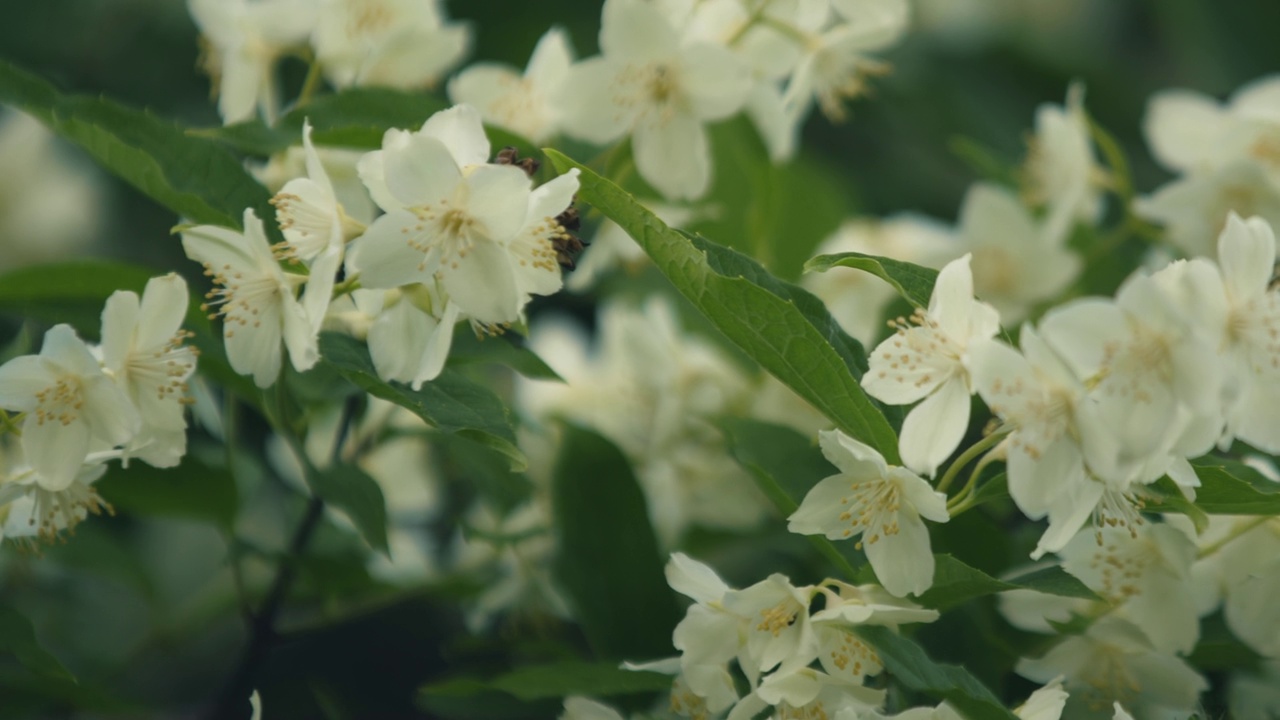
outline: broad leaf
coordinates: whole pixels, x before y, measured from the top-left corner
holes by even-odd
[[[423,688],[422,692],[429,695],[438,692],[438,688],[446,688],[456,696],[468,691],[479,693],[486,690],[497,690],[526,701],[579,695],[596,697],[668,691],[672,684],[672,676],[652,672],[621,669],[616,663],[590,663],[578,661],[566,661],[551,664],[522,667],[487,681],[466,681],[452,680],[447,683]]]
[[[237,487],[229,470],[211,467],[188,455],[177,468],[157,469],[136,460],[127,468],[113,466],[96,487],[103,498],[117,509],[140,515],[187,518],[210,522],[229,530],[233,525],[238,506]]]
[[[890,675],[905,687],[947,701],[971,720],[1015,720],[1016,716],[1006,708],[992,692],[963,667],[934,663],[919,646],[886,627],[862,625],[855,631],[873,647]]]
[[[1280,515],[1280,484],[1268,479],[1256,470],[1240,462],[1208,457],[1191,463],[1202,484],[1196,491],[1195,505],[1206,513],[1217,514]]]
[[[477,337],[468,325],[460,325],[454,335],[448,362],[452,365],[462,365],[474,363],[499,364],[511,368],[528,379],[562,381],[564,380],[536,354],[531,350],[511,340],[505,335],[497,337]]]
[[[972,599],[1010,590],[1031,590],[1048,594],[1094,600],[1100,599],[1080,581],[1067,573],[1059,566],[1052,566],[1007,580],[997,579],[947,554],[935,554],[935,569],[933,585],[915,600],[922,605],[942,610]],[[868,564],[860,571],[859,582],[876,582],[873,570]]]
[[[932,269],[906,262],[854,252],[844,252],[835,254],[815,256],[805,264],[805,272],[826,272],[836,268],[852,268],[873,274],[888,282],[905,299],[913,305],[920,308],[927,307],[931,296],[938,272]]]
[[[8,63],[0,62],[0,103],[10,104],[35,116],[54,131],[81,146],[102,165],[157,202],[192,222],[240,229],[244,209],[254,208],[273,234],[279,233],[274,224],[269,192],[247,173],[240,161],[222,145],[209,139],[192,136],[177,124],[103,98],[60,94],[47,82]]]
[[[339,464],[319,471],[313,475],[308,473],[307,478],[312,490],[324,501],[346,513],[350,518],[366,542],[373,548],[387,554],[389,550],[387,535],[387,513],[386,504],[381,488],[375,480],[355,465]]]
[[[849,356],[852,349],[861,347],[841,331],[819,300],[803,290],[775,279],[748,257],[702,240],[696,241],[669,227],[616,185],[554,150],[544,151],[561,172],[577,167],[581,172],[580,196],[628,232],[641,245],[668,279],[737,346],[835,422],[842,430],[874,447],[892,463],[899,463],[896,435],[885,417],[858,384],[857,358]]]
[[[553,474],[552,494],[558,552],[554,568],[596,657],[603,660],[647,660],[672,654],[671,634],[680,617],[675,598],[665,579],[664,565],[647,512],[645,498],[624,455],[609,441],[591,431],[565,424],[562,443]]]
[[[8,605],[0,605],[0,655],[9,654],[15,657],[24,667],[40,676],[57,679],[74,680],[70,672],[53,656],[41,647],[37,640],[31,624],[25,617]]]
[[[838,472],[823,456],[816,443],[788,427],[742,418],[724,418],[720,422],[733,456],[751,475],[760,489],[773,503],[783,519],[791,515],[811,488],[821,480]],[[857,576],[857,566],[862,559],[849,542],[838,545],[820,535],[806,536],[816,549],[851,580]]]
[[[523,470],[528,462],[516,445],[508,410],[491,390],[468,379],[456,371],[447,369],[435,380],[424,384],[421,389],[416,391],[401,383],[384,381],[378,377],[368,351],[362,343],[354,338],[336,333],[322,333],[320,341],[322,362],[330,365],[350,381],[374,396],[393,402],[410,410],[442,432],[451,433],[481,443],[506,455],[511,461],[514,470]]]

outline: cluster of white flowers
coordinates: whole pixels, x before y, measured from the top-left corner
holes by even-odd
[[[467,26],[447,21],[440,0],[189,0],[189,7],[202,34],[205,54],[204,64],[215,85],[222,119],[228,124],[253,118],[259,110],[269,122],[279,114],[282,101],[276,75],[279,60],[293,54],[314,60],[335,87],[374,85],[409,89],[434,86],[469,50],[471,35]]]
[[[0,366],[0,408],[18,413],[5,418],[6,427],[18,429],[19,443],[3,447],[5,465],[0,480],[0,538],[36,536],[50,541],[82,520],[90,512],[98,513],[105,505],[90,485],[105,473],[108,460],[137,458],[157,467],[175,467],[186,452],[186,421],[183,407],[189,402],[186,383],[196,366],[196,351],[184,343],[191,335],[181,328],[190,298],[183,278],[173,274],[151,279],[141,297],[130,291],[118,291],[109,298],[102,314],[101,345],[89,346],[67,325],[57,325],[46,332],[40,354],[19,356]]]
[[[1224,227],[1229,212],[1260,216],[1273,226],[1280,225],[1280,77],[1271,76],[1253,82],[1239,89],[1225,105],[1200,93],[1184,90],[1172,90],[1159,93],[1150,100],[1144,128],[1153,155],[1163,166],[1180,176],[1134,204],[1137,213],[1166,227],[1168,241],[1189,256],[1212,256],[1215,250],[1212,241]]]
[[[304,127],[305,176],[287,181],[272,200],[285,242],[271,247],[261,220],[246,209],[243,233],[214,226],[195,226],[182,232],[187,256],[202,263],[217,287],[210,294],[209,309],[222,318],[228,357],[233,368],[266,387],[274,383],[282,365],[282,340],[294,368],[302,372],[318,362],[317,336],[333,308],[331,324],[367,336],[374,365],[382,379],[409,382],[416,388],[442,372],[457,320],[469,320],[477,329],[493,333],[518,320],[532,294],[551,294],[561,288],[560,244],[571,237],[560,218],[571,206],[578,185],[576,170],[533,189],[529,173],[504,154],[490,164],[490,145],[475,109],[463,104],[431,116],[419,131],[388,130],[381,150],[365,153],[355,163],[361,187],[347,181],[339,193]],[[339,273],[350,288],[360,284],[346,303],[331,306]],[[347,201],[369,220],[368,225],[346,210]],[[384,213],[368,219],[370,198]]]

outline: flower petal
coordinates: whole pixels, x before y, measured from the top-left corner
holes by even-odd
[[[704,128],[699,120],[689,113],[673,109],[668,113],[649,113],[637,123],[632,136],[633,149],[637,169],[642,177],[665,196],[678,199],[697,199],[705,193],[710,182],[711,168],[710,154]]]
[[[438,140],[449,151],[459,167],[484,164],[489,161],[490,143],[484,132],[482,119],[478,111],[470,105],[463,104],[434,114],[426,122],[420,131],[422,136]]]
[[[965,378],[961,375],[955,375],[944,383],[932,394],[910,412],[904,421],[899,441],[899,447],[905,466],[931,477],[940,465],[954,452],[967,430],[970,412],[970,395]]]

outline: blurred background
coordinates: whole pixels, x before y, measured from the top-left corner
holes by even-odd
[[[914,210],[952,223],[976,169],[954,149],[962,137],[1010,167],[1020,162],[1037,105],[1063,102],[1070,81],[1083,81],[1089,112],[1118,138],[1130,160],[1137,189],[1149,191],[1168,177],[1154,164],[1140,132],[1147,99],[1154,91],[1181,86],[1220,97],[1279,68],[1280,3],[1242,0],[915,0],[913,29],[902,43],[884,55],[894,72],[875,81],[873,94],[852,104],[848,120],[836,125],[815,112],[804,129],[801,183],[789,183],[788,169],[768,176],[770,208],[742,207],[733,200],[760,190],[736,164],[764,153],[742,121],[729,121],[714,131],[717,183],[710,198],[720,209],[695,224],[710,238],[749,250],[782,276],[796,277],[815,246],[846,218]],[[281,492],[258,499],[251,549],[236,546],[207,524],[190,518],[124,518],[83,524],[71,544],[24,555],[7,547],[0,554],[0,596],[25,612],[49,649],[83,680],[79,685],[34,682],[0,663],[0,717],[71,717],[80,707],[91,715],[121,717],[178,716],[219,688],[244,637],[224,558],[244,552],[250,585],[267,578],[301,507],[296,496]],[[267,664],[262,687],[270,718],[430,716],[444,711],[415,706],[414,689],[462,664],[478,673],[556,655],[571,627],[547,618],[504,623],[486,634],[469,634],[456,600],[475,590],[456,577],[392,594],[366,570],[358,541],[326,524],[296,590],[314,605]],[[65,91],[104,95],[192,126],[218,126],[207,78],[199,71],[197,31],[182,0],[0,0],[0,57],[46,78]],[[0,271],[35,262],[92,255],[198,276],[170,231],[177,218],[94,166],[73,147],[53,141],[9,112],[0,116]],[[523,67],[536,41],[551,23],[568,29],[579,57],[595,53],[600,3],[586,0],[470,0],[446,3],[451,17],[471,21],[476,35],[471,58]],[[731,582],[755,582],[763,554],[795,563],[801,540],[784,534],[726,553],[719,564]],[[506,481],[492,458],[467,447],[443,447],[436,462],[502,486]],[[534,303],[533,315],[562,310],[589,319],[594,298],[566,293]],[[235,479],[242,491],[267,471],[260,460],[247,456]],[[500,717],[509,710],[460,705],[443,713],[450,717]],[[467,491],[452,488],[443,502],[461,508]],[[547,706],[508,712],[513,717],[555,713]],[[216,444],[195,442],[192,456],[220,452]],[[285,76],[300,82],[304,67],[285,67]],[[453,527],[430,530],[446,538]]]

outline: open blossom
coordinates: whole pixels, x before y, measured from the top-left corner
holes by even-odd
[[[534,143],[542,143],[560,132],[559,108],[554,101],[572,63],[572,51],[567,34],[562,28],[551,28],[537,43],[523,75],[508,67],[491,63],[472,64],[449,81],[448,88],[450,99],[456,103],[464,103],[475,107],[486,121],[513,131]]]
[[[251,119],[259,108],[269,121],[273,121],[281,103],[275,75],[277,61],[289,51],[304,44],[315,25],[314,0],[189,0],[189,8],[207,43],[205,65],[216,86],[219,109],[225,124]]]
[[[303,143],[307,176],[291,179],[271,200],[276,209],[276,219],[284,236],[285,254],[290,258],[307,264],[310,270],[302,303],[314,325],[319,326],[327,311],[337,273],[342,265],[346,243],[364,231],[364,225],[349,216],[336,194],[327,172],[311,140],[311,124],[304,121]]]
[[[467,53],[471,40],[471,31],[465,24],[448,23],[439,0],[312,0],[319,5],[313,41],[317,57],[328,79],[337,87],[376,85],[407,89],[431,87]]]
[[[137,410],[141,419],[141,432],[128,445],[126,451],[157,467],[170,467],[178,464],[186,448],[186,421],[183,411],[187,402],[187,380],[195,370],[197,352],[183,343],[191,334],[180,329],[187,312],[189,296],[186,282],[176,273],[149,280],[141,299],[133,292],[118,291],[108,299],[103,311],[102,344],[102,364]]]
[[[941,523],[949,519],[945,496],[906,468],[888,466],[880,453],[836,430],[818,433],[824,455],[841,471],[815,484],[789,519],[788,530],[803,534],[821,534],[833,540],[861,537],[859,545],[865,552],[882,585],[895,596],[918,595],[932,586],[935,565],[928,531],[921,517]]]
[[[1074,82],[1068,90],[1065,106],[1041,105],[1036,111],[1036,133],[1029,142],[1029,153],[1024,169],[1024,196],[1034,206],[1048,206],[1051,226],[1057,223],[1068,224],[1074,220],[1096,222],[1102,209],[1101,187],[1106,177],[1095,156],[1090,134],[1089,121],[1083,106],[1084,87]]]
[[[229,362],[237,373],[252,375],[258,387],[267,387],[276,381],[282,362],[281,342],[286,346],[294,368],[302,372],[315,365],[319,358],[317,343],[318,323],[314,323],[293,293],[306,281],[306,276],[284,272],[272,253],[261,221],[250,208],[244,214],[244,232],[213,226],[197,226],[182,232],[182,243],[188,257],[201,263],[217,287],[209,293],[208,308],[223,320],[223,335]]]
[[[435,379],[442,371],[452,343],[453,331],[459,317],[458,304],[449,302],[435,283],[407,285],[388,290],[357,290],[354,294],[355,303],[360,310],[371,318],[366,337],[375,368],[380,378],[408,383],[415,389],[419,389],[423,383]]]
[[[102,369],[97,359],[69,325],[59,324],[46,332],[40,354],[17,357],[0,366],[0,408],[26,413],[21,428],[21,444],[24,457],[38,476],[42,487],[53,492],[66,490],[81,472],[84,461],[94,443],[110,448],[128,443],[141,430],[142,420],[126,394]]]
[[[363,158],[360,172],[376,202],[386,211],[357,242],[348,263],[365,287],[389,289],[413,283],[430,283],[436,280],[462,314],[480,323],[495,325],[516,321],[528,294],[559,286],[558,270],[547,256],[552,235],[563,230],[549,213],[563,212],[576,187],[576,174],[569,174],[553,186],[534,195],[528,174],[513,165],[488,164],[489,148],[477,111],[463,105],[433,115],[418,132],[388,131],[382,149]],[[558,276],[550,283],[539,280],[539,273]],[[557,212],[549,203],[566,202]]]
[[[950,263],[939,273],[927,311],[918,309],[912,317],[912,325],[899,321],[897,333],[880,344],[871,355],[869,370],[863,376],[862,385],[869,395],[891,404],[907,404],[925,400],[907,415],[900,437],[900,449],[905,466],[931,476],[959,444],[968,425],[973,388],[968,368],[968,348],[971,343],[993,337],[999,331],[999,316],[993,307],[973,299],[973,277],[970,272],[970,255]]]
[[[572,67],[557,101],[564,111],[566,133],[590,142],[611,143],[630,132],[637,171],[641,176],[663,194],[671,198],[696,199],[705,193],[710,183],[711,159],[704,123],[728,117],[741,109],[751,85],[747,67],[725,48],[708,42],[681,43],[680,34],[655,5],[639,0],[606,0],[602,13],[600,38],[601,56],[590,58]]]
[[[64,531],[71,531],[90,514],[100,514],[104,509],[111,511],[92,486],[107,470],[106,461],[119,456],[117,451],[100,451],[84,457],[69,483],[50,485],[47,479],[31,467],[18,462],[7,462],[0,480],[0,539],[24,541],[29,538],[52,542]]]

